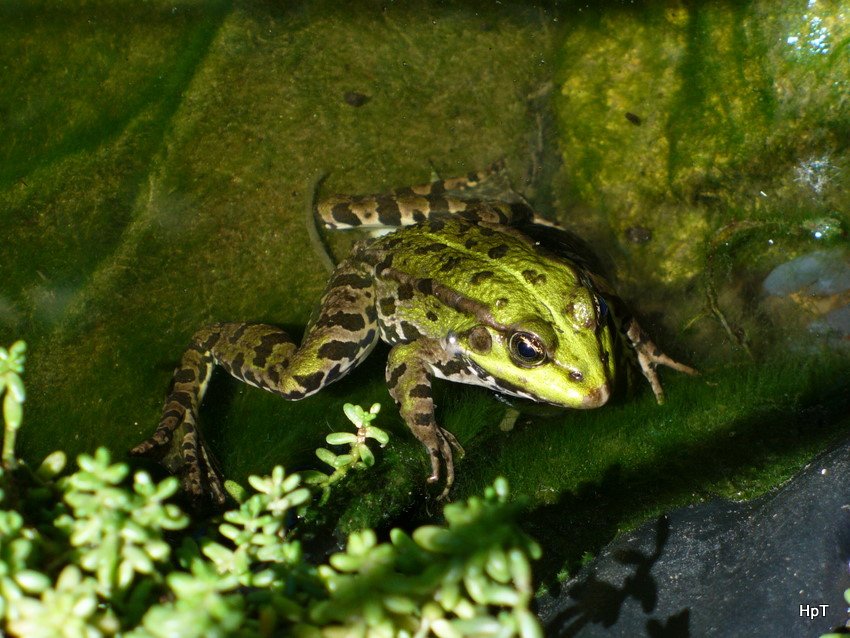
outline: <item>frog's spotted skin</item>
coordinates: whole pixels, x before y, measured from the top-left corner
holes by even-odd
[[[499,161],[484,171],[472,172],[465,176],[395,190],[390,193],[360,196],[336,195],[327,198],[318,204],[318,213],[325,226],[330,229],[373,228],[393,228],[417,224],[439,215],[452,215],[473,221],[504,225],[530,222],[546,226],[556,225],[535,214],[524,199],[512,191],[505,180],[504,163]]]
[[[431,460],[430,482],[438,481],[445,468],[445,497],[454,479],[453,452],[463,453],[459,443],[436,422],[431,387],[432,377],[487,387],[505,394],[571,408],[594,408],[606,403],[616,371],[609,306],[660,404],[664,398],[655,368],[661,364],[692,375],[695,371],[666,357],[646,336],[605,281],[593,273],[582,261],[553,256],[509,224],[537,219],[526,203],[499,182],[499,166],[489,171],[402,190],[386,196],[334,197],[320,204],[317,212],[329,227],[407,226],[376,240],[358,243],[350,256],[337,267],[299,347],[281,329],[264,324],[223,323],[197,331],[176,372],[159,427],[151,438],[134,448],[133,453],[160,452],[171,469],[182,472],[187,489],[197,498],[207,493],[219,503],[226,497],[197,427],[198,410],[213,368],[218,364],[238,379],[294,401],[306,397],[345,375],[369,354],[379,338],[392,345],[386,372],[388,388],[406,424],[427,449]],[[177,454],[169,448],[177,432],[180,444]]]

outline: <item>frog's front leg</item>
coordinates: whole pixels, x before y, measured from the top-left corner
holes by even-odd
[[[431,463],[431,473],[427,480],[432,483],[439,481],[441,473],[441,465],[445,466],[446,479],[444,488],[439,498],[446,498],[454,479],[453,449],[462,457],[464,450],[452,434],[438,425],[435,418],[435,407],[432,394],[431,376],[457,380],[457,375],[462,375],[466,367],[446,351],[439,340],[423,338],[413,342],[394,346],[389,355],[386,374],[389,391],[398,406],[401,416],[414,435],[427,449]]]
[[[223,503],[226,497],[220,479],[198,430],[198,411],[213,369],[217,364],[238,379],[291,400],[298,400],[311,395],[344,375],[365,358],[378,340],[377,317],[372,279],[347,262],[342,262],[335,272],[322,299],[320,309],[309,326],[300,347],[280,328],[266,324],[220,323],[204,328],[195,334],[176,371],[159,425],[153,436],[135,447],[131,452],[138,455],[153,453],[162,457],[168,469],[182,475],[184,487],[197,500],[207,492],[216,503]],[[176,432],[180,432],[179,449],[175,451],[173,444]]]

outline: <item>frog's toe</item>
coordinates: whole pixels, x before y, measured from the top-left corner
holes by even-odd
[[[665,398],[663,389],[661,385],[657,370],[658,365],[662,365],[683,373],[693,376],[700,374],[697,370],[674,360],[662,352],[650,342],[652,349],[646,350],[638,350],[638,362],[645,377],[649,382],[655,395],[657,403],[661,405],[665,403]]]
[[[454,435],[450,432],[440,427],[440,433],[442,437],[451,447],[458,456],[458,457],[462,457],[465,455],[465,451]],[[451,459],[451,451],[449,451],[449,456]]]
[[[437,453],[432,455],[432,475],[429,479],[429,482],[436,482],[439,478],[439,471],[441,462],[445,467],[445,481],[443,489],[438,497],[438,500],[446,500],[453,485],[455,474],[453,448],[460,456],[464,455],[464,451],[453,434],[442,428],[438,428],[438,437],[439,445]]]
[[[158,426],[153,435],[130,450],[130,455],[141,456],[148,455],[155,451],[165,450],[173,440],[175,432],[177,431],[187,418],[188,412],[184,406],[172,400],[168,403]]]
[[[200,436],[198,429],[192,423],[186,422],[186,429],[181,442],[181,463],[180,472],[184,488],[195,505],[201,505],[210,500],[217,505],[222,505],[226,500],[226,494],[224,490],[220,474],[216,469],[214,460]]]

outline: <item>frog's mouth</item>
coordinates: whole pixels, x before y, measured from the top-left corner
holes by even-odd
[[[603,406],[608,400],[611,394],[611,388],[610,383],[607,382],[596,389],[589,391],[583,399],[581,408],[586,409],[590,409]]]

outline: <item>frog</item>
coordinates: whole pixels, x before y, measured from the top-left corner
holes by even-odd
[[[243,382],[292,401],[308,398],[352,372],[382,340],[390,346],[385,375],[389,392],[410,432],[424,447],[430,463],[427,483],[444,483],[438,498],[447,499],[455,479],[455,460],[464,450],[454,435],[437,423],[432,379],[485,387],[507,397],[571,409],[596,409],[609,402],[618,373],[617,342],[625,344],[660,404],[665,400],[657,369],[661,365],[692,376],[698,371],[665,355],[653,342],[606,279],[580,254],[552,250],[527,229],[557,232],[559,225],[544,218],[506,183],[503,161],[480,171],[374,195],[334,195],[317,202],[314,213],[325,228],[332,230],[368,229],[390,231],[355,243],[351,253],[336,266],[299,345],[284,329],[266,323],[218,322],[195,331],[175,373],[154,435],[130,450],[133,454],[157,456],[182,477],[183,486],[193,500],[207,499],[222,505],[227,498],[219,471],[199,429],[199,409],[214,369],[220,368]]]

